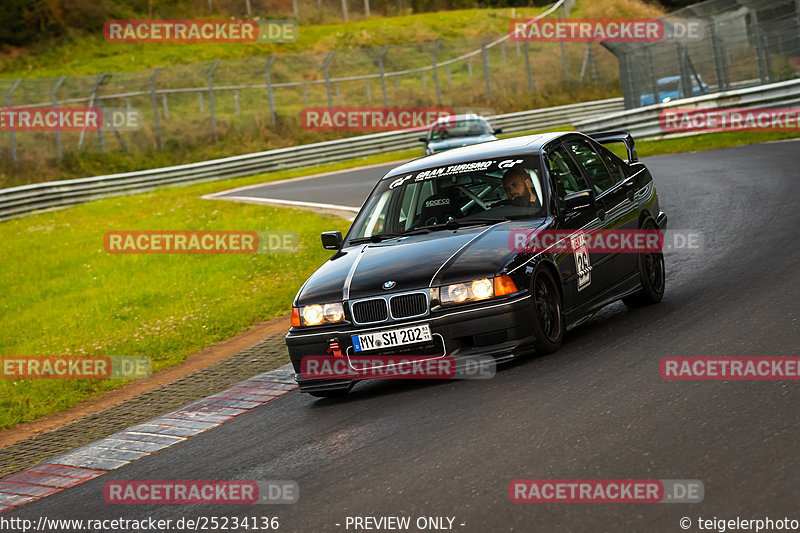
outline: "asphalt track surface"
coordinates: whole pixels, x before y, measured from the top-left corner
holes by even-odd
[[[647,158],[672,229],[699,230],[705,234],[703,250],[667,255],[667,292],[661,304],[633,311],[614,303],[588,323],[571,331],[558,354],[521,359],[501,369],[492,380],[447,382],[364,382],[345,400],[318,400],[295,391],[186,441],[93,480],[3,514],[2,518],[171,518],[207,516],[279,516],[280,531],[315,532],[344,530],[346,516],[411,516],[455,516],[454,531],[482,533],[504,531],[677,532],[681,516],[693,519],[689,531],[698,531],[697,518],[800,518],[800,462],[796,448],[800,437],[800,381],[663,381],[659,374],[659,360],[666,356],[762,356],[799,355],[800,283],[798,141]],[[300,501],[293,505],[230,506],[110,505],[103,502],[103,486],[108,480],[292,479],[300,483]],[[508,498],[509,481],[521,478],[699,479],[705,484],[705,500],[697,504],[512,504]],[[306,190],[338,202],[330,176],[326,185],[305,181]],[[374,169],[367,190],[380,172]]]

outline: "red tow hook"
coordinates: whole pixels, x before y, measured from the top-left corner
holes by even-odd
[[[343,357],[338,341],[339,340],[331,339],[330,343],[326,353],[332,353],[334,357]]]

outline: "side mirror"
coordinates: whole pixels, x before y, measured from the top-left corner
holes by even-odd
[[[564,198],[565,206],[568,211],[586,209],[584,208],[592,207],[595,203],[594,195],[590,189],[583,190],[568,194]]]
[[[419,143],[420,142],[427,142],[427,138],[426,136],[422,136],[418,138]]]
[[[503,129],[501,128],[494,128],[494,134],[498,134],[502,133]]]
[[[337,250],[341,249],[343,243],[343,239],[342,235],[340,231],[332,231],[328,232],[322,232],[321,237],[322,244],[325,249],[333,250]]]

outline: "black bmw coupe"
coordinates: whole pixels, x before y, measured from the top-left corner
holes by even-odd
[[[512,138],[452,150],[412,161],[390,171],[376,184],[344,238],[338,231],[322,234],[323,247],[336,251],[301,287],[292,305],[292,327],[285,338],[301,391],[321,397],[349,392],[354,379],[311,379],[301,373],[301,361],[305,356],[352,357],[366,355],[378,357],[406,354],[434,358],[448,356],[457,361],[492,355],[498,362],[530,352],[549,353],[560,348],[566,329],[588,319],[597,309],[620,299],[631,307],[661,301],[666,280],[662,251],[651,249],[635,253],[616,253],[614,249],[588,248],[582,245],[531,248],[518,243],[553,231],[569,237],[592,231],[657,231],[666,229],[667,217],[660,209],[654,181],[648,169],[637,159],[634,141],[625,131],[586,135],[575,132],[555,132]],[[620,158],[603,145],[623,143],[627,158]]]

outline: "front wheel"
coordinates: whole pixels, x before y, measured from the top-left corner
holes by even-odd
[[[630,307],[636,307],[658,303],[662,300],[665,287],[665,268],[663,254],[662,252],[647,252],[639,254],[638,262],[638,266],[640,281],[642,287],[639,292],[623,299],[623,303]],[[656,229],[651,227],[645,229]]]
[[[535,272],[532,282],[532,299],[534,315],[533,330],[536,341],[535,348],[536,352],[545,354],[555,352],[560,348],[563,341],[564,331],[561,297],[555,281],[550,271],[546,267],[541,267]]]

